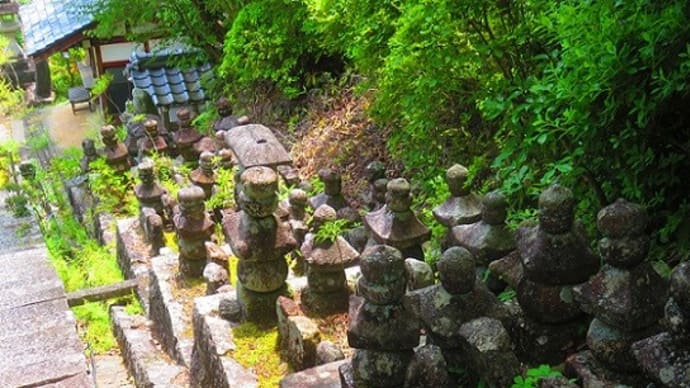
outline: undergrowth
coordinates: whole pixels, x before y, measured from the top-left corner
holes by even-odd
[[[274,387],[278,386],[279,382],[289,371],[288,365],[280,359],[280,353],[278,347],[278,332],[276,327],[263,327],[250,322],[246,322],[233,329],[233,336],[236,347],[232,357],[244,367],[250,369],[258,377],[259,383],[259,387],[264,388]]]

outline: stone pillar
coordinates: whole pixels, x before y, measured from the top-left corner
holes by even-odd
[[[664,308],[665,313],[662,322],[666,331],[649,338],[637,342],[632,345],[632,352],[645,374],[665,387],[690,387],[690,262],[685,262],[678,265],[671,274],[670,291],[670,297],[667,301]]]
[[[646,260],[650,240],[644,233],[647,223],[647,214],[641,206],[620,199],[599,211],[597,219],[598,228],[604,237],[599,242],[599,251],[605,263],[600,272],[585,283],[573,289],[575,298],[584,311],[595,316],[589,327],[587,335],[587,344],[590,350],[578,353],[568,358],[566,365],[590,385],[627,384],[633,386],[644,386],[648,383],[639,373],[639,368],[630,350],[631,343],[659,332],[656,322],[662,314],[667,292],[667,283]]]
[[[468,170],[463,166],[459,164],[455,164],[446,171],[446,182],[450,192],[450,196],[444,203],[433,209],[433,215],[438,222],[448,228],[449,230],[442,245],[447,248],[452,237],[451,229],[456,225],[471,224],[479,221],[481,216],[480,203],[479,197],[465,188],[468,175]]]
[[[517,232],[516,239],[517,247],[525,274],[517,286],[517,298],[525,316],[524,323],[519,326],[521,331],[517,334],[518,348],[521,358],[533,364],[547,363],[553,365],[561,364],[570,347],[580,344],[588,321],[573,298],[572,289],[575,285],[585,282],[599,268],[599,260],[591,251],[583,229],[574,219],[575,200],[571,191],[559,185],[552,185],[541,194],[539,200],[539,225],[532,227],[521,227]]]
[[[419,344],[419,330],[418,321],[410,311],[403,304],[407,282],[403,257],[397,249],[384,245],[376,245],[365,250],[361,257],[362,276],[358,282],[358,289],[361,297],[353,297],[350,302],[350,322],[347,333],[349,345],[355,349],[351,362],[342,365],[339,369],[342,387],[402,387],[405,383],[407,370],[414,354],[413,348]]]
[[[191,125],[191,114],[190,110],[186,108],[182,108],[176,112],[178,123],[178,129],[173,134],[173,139],[179,153],[183,158],[185,162],[191,163],[195,163],[199,160],[199,155],[194,147],[195,143],[202,139],[202,135]]]
[[[423,261],[424,257],[422,244],[430,238],[431,232],[416,216],[410,208],[412,202],[409,183],[404,178],[398,178],[387,183],[386,205],[380,209],[365,216],[364,223],[371,233],[371,237],[376,243],[390,245],[400,250],[405,258],[411,257]]]
[[[461,247],[451,247],[443,253],[437,264],[440,283],[411,293],[414,309],[424,328],[427,335],[427,343],[438,346],[441,350],[450,370],[466,369],[473,364],[477,369],[468,371],[477,381],[479,376],[492,376],[501,381],[490,381],[490,385],[505,386],[505,382],[512,382],[512,378],[519,373],[519,363],[514,353],[507,333],[504,328],[491,330],[503,334],[492,338],[485,338],[483,342],[492,344],[490,347],[500,351],[502,362],[492,366],[486,365],[479,367],[480,361],[472,359],[468,341],[461,329],[463,325],[480,318],[491,318],[499,321],[498,326],[511,324],[508,311],[475,275],[475,263],[473,255],[466,249]],[[506,343],[500,343],[499,338],[508,339]],[[490,372],[487,368],[494,368]]]
[[[144,156],[150,156],[154,153],[165,154],[168,150],[168,145],[164,138],[159,134],[158,125],[158,121],[150,119],[144,123],[144,136],[138,140],[138,153],[140,161]]]
[[[339,213],[344,209],[350,207],[341,191],[342,187],[342,180],[340,174],[328,168],[324,168],[319,171],[319,177],[324,185],[324,192],[321,193],[314,196],[309,199],[309,204],[313,209],[317,209],[320,206],[325,204],[329,206]]]
[[[385,204],[385,200],[380,202],[377,200],[376,191],[374,184],[378,179],[385,179],[385,165],[379,161],[373,161],[368,164],[365,169],[365,176],[369,185],[360,197],[363,205],[371,211],[376,210]]]
[[[106,125],[101,128],[101,134],[102,140],[105,146],[104,151],[106,159],[106,163],[119,173],[127,172],[131,167],[127,147],[117,139],[117,136],[115,127],[111,125]]]
[[[153,209],[161,218],[164,223],[167,219],[162,201],[162,197],[167,191],[156,181],[155,176],[154,164],[152,160],[148,158],[144,158],[138,166],[138,168],[140,183],[134,187],[134,193],[139,203],[139,209],[141,210],[145,207]]]
[[[205,209],[204,202],[204,192],[199,186],[191,186],[182,189],[178,192],[179,212],[173,218],[179,249],[179,261],[180,271],[184,276],[191,277],[201,277],[207,260],[207,254],[205,242],[209,241],[214,229],[214,225]]]
[[[80,169],[82,174],[87,174],[90,170],[90,163],[98,158],[99,156],[97,151],[93,140],[87,138],[82,141],[82,147],[83,155],[80,161]]]
[[[36,73],[36,95],[43,99],[49,99],[52,95],[52,87],[50,70],[48,60],[42,60],[35,63]]]
[[[333,240],[317,241],[316,236],[321,228],[326,222],[335,221],[337,217],[335,210],[327,205],[322,205],[314,211],[313,220],[314,232],[307,235],[301,249],[302,255],[305,259],[307,264],[307,277],[308,285],[302,293],[301,300],[308,310],[317,314],[328,314],[347,310],[348,302],[348,290],[345,273],[345,266],[353,262],[358,258],[359,254],[343,237],[338,236]]]
[[[250,167],[240,175],[241,189],[238,193],[238,203],[241,210],[235,213],[226,213],[223,222],[225,235],[234,253],[239,259],[237,269],[238,278],[236,287],[243,318],[258,323],[272,323],[277,320],[275,304],[277,297],[287,293],[285,281],[289,270],[284,256],[296,247],[289,225],[281,221],[273,214],[277,206],[278,175],[272,169],[265,167]]]
[[[205,195],[205,199],[209,199],[213,193],[213,188],[216,182],[217,177],[214,171],[213,161],[214,155],[209,152],[203,152],[199,158],[199,167],[190,173],[190,181],[203,189]]]
[[[515,235],[506,225],[507,204],[504,196],[498,190],[485,194],[481,202],[481,221],[471,224],[462,224],[452,227],[449,238],[450,245],[465,247],[475,256],[478,272],[483,273],[493,261],[503,258],[515,249]],[[487,283],[492,291],[499,292],[505,287],[505,283],[493,274],[489,274]]]

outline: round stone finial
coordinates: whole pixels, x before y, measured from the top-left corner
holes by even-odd
[[[671,274],[670,287],[670,293],[673,298],[683,310],[687,312],[687,317],[690,318],[690,262],[684,262],[677,265]]]
[[[139,172],[140,176],[149,175],[153,175],[154,171],[154,164],[153,160],[147,157],[146,157],[138,164],[137,168]]]
[[[110,139],[115,137],[116,131],[115,127],[112,125],[104,125],[106,126],[102,126],[100,132],[101,136],[104,140],[106,139]]]
[[[507,213],[507,202],[505,197],[500,190],[495,190],[486,194],[482,199],[481,208],[482,220],[486,223],[492,225],[500,225],[505,222]]]
[[[306,207],[308,200],[308,194],[304,190],[298,189],[293,189],[289,192],[288,199],[290,206]]]
[[[191,111],[187,108],[181,108],[176,112],[176,116],[179,122],[186,122],[190,120],[191,116]]]
[[[212,165],[213,163],[213,159],[215,155],[212,152],[208,151],[204,151],[200,154],[199,161],[200,165]]]
[[[575,200],[571,190],[558,184],[554,184],[543,191],[539,198],[539,215],[540,227],[548,233],[556,234],[565,233],[571,229],[574,219],[574,214]]]
[[[202,188],[195,185],[193,185],[180,189],[178,193],[178,201],[183,209],[189,209],[194,206],[199,204],[203,204],[205,198],[205,194]]]
[[[155,120],[151,119],[144,121],[144,128],[147,133],[152,136],[156,136],[158,132],[158,122]]]
[[[96,154],[96,150],[95,143],[92,139],[88,138],[87,138],[82,141],[82,149],[84,153],[84,155],[89,156],[95,155]]]
[[[317,208],[314,212],[313,217],[314,222],[316,222],[320,225],[326,222],[331,221],[335,221],[337,218],[337,212],[331,207],[325,204],[323,204]]]
[[[397,178],[387,182],[386,202],[390,210],[394,212],[404,212],[409,210],[412,200],[410,194],[411,189],[408,181],[403,178]]]
[[[381,203],[385,203],[386,199],[385,200],[387,189],[388,179],[384,178],[375,180],[373,184],[374,192],[374,198],[377,202]]]
[[[225,97],[220,97],[216,102],[216,108],[217,110],[221,115],[226,116],[232,114],[232,108],[231,108],[229,100]]]
[[[248,198],[255,200],[262,199],[274,198],[278,190],[278,177],[275,171],[267,167],[259,166],[257,167],[252,167],[245,170],[240,177],[244,191]]]
[[[446,172],[446,182],[450,191],[451,195],[455,197],[467,195],[469,191],[464,188],[469,172],[467,168],[459,164],[453,164]]]
[[[617,238],[630,237],[642,235],[647,224],[648,218],[646,210],[641,205],[627,201],[621,198],[619,198],[612,204],[601,209],[597,215],[597,227],[604,236],[612,238]]]
[[[365,249],[360,258],[360,268],[363,276],[368,283],[379,284],[390,284],[406,277],[404,259],[400,251],[393,247],[386,245],[375,245]]]
[[[341,191],[341,185],[342,183],[340,174],[328,168],[320,169],[318,173],[320,179],[324,184],[324,192],[328,195],[334,196],[335,195],[339,195]]]
[[[371,161],[365,168],[365,174],[366,178],[369,182],[373,182],[379,179],[385,178],[385,164],[380,161]]]
[[[448,249],[444,252],[437,263],[437,267],[441,283],[444,289],[452,294],[464,294],[473,290],[475,283],[475,263],[474,256],[467,249],[455,246]]]

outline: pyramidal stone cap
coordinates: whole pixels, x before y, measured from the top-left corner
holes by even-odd
[[[337,219],[337,214],[335,210],[331,207],[325,204],[318,207],[313,214],[314,220],[323,223],[323,222],[334,221]]]

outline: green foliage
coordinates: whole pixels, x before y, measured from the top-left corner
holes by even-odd
[[[279,381],[287,374],[288,370],[287,364],[281,361],[278,346],[278,330],[274,327],[262,327],[250,322],[245,322],[233,329],[233,338],[236,346],[233,352],[233,358],[245,368],[250,368],[258,378],[259,382],[259,387],[273,387],[277,386]]]
[[[118,173],[101,158],[94,161],[90,164],[91,170],[89,174],[89,185],[92,192],[98,199],[97,211],[126,216],[130,216],[135,215],[138,211],[138,205],[136,199],[132,194],[133,181],[130,172]]]
[[[498,300],[504,303],[515,299],[517,295],[516,291],[511,288],[507,288],[499,294],[497,296]]]
[[[232,169],[226,169],[222,168],[217,170],[215,191],[209,199],[205,203],[206,209],[226,209],[235,207],[234,194],[235,183],[234,178],[236,170],[236,167]]]
[[[23,217],[27,216],[31,214],[29,208],[27,207],[28,199],[23,193],[18,193],[13,195],[9,196],[5,199],[5,205],[9,208],[11,212],[14,217]]]
[[[619,197],[642,203],[653,211],[668,210],[675,214],[669,222],[688,216],[688,207],[679,206],[689,194],[688,187],[680,178],[689,167],[687,117],[681,113],[689,100],[687,81],[690,77],[690,41],[689,4],[683,1],[656,2],[647,0],[623,2],[609,0],[598,2],[567,1],[555,3],[541,16],[539,29],[548,40],[548,53],[534,58],[540,61],[539,70],[510,87],[483,100],[481,106],[484,116],[495,121],[500,128],[497,134],[502,151],[492,164],[503,181],[503,191],[523,205],[530,204],[541,189],[556,180],[573,188],[580,201],[580,209],[590,214]],[[663,234],[670,235],[675,230],[667,224]]]
[[[49,57],[49,64],[53,89],[56,95],[56,101],[66,100],[68,96],[67,93],[69,88],[76,86],[80,86],[82,83],[81,76],[77,66],[77,62],[83,59],[85,55],[85,49],[78,47],[68,49],[66,56],[61,51]]]
[[[516,376],[514,379],[514,383],[511,388],[536,388],[540,379],[545,378],[554,377],[558,377],[562,376],[561,372],[553,369],[548,365],[541,365],[536,368],[531,368],[527,370],[525,377],[521,376]]]
[[[260,0],[248,2],[237,14],[227,34],[224,47],[224,57],[220,70],[223,77],[231,81],[235,92],[267,82],[274,84],[288,97],[292,98],[302,93],[301,82],[309,68],[309,63],[318,53],[313,52],[313,38],[305,32],[303,25],[307,16],[307,9],[301,1],[281,0]]]
[[[352,228],[348,225],[348,221],[344,219],[335,219],[337,220],[328,221],[321,225],[319,229],[314,236],[315,241],[318,243],[323,243],[332,242],[336,240],[338,236],[342,236],[345,232]]]

